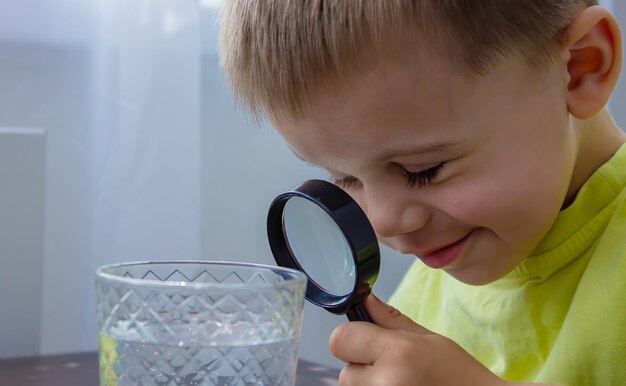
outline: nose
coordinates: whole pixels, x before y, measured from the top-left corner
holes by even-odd
[[[361,197],[361,204],[378,237],[383,238],[390,238],[415,231],[423,228],[430,220],[430,209],[410,194],[404,194],[395,192],[391,189],[367,189]]]

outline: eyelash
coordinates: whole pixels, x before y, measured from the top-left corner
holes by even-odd
[[[445,164],[444,162],[443,162],[431,168],[418,172],[410,172],[403,168],[402,169],[402,173],[407,181],[407,186],[410,188],[417,186],[421,188],[425,187],[433,183],[439,175]],[[334,181],[334,183],[342,188],[349,188],[354,186],[359,181],[353,177],[347,177]]]
[[[334,184],[344,189],[353,187],[359,181],[355,178],[353,177],[344,177],[346,178],[337,179],[333,181]]]
[[[416,173],[407,171],[403,168],[403,173],[407,181],[407,185],[411,188],[415,187],[416,185],[421,188],[429,185],[433,183],[439,175],[445,164],[443,162],[431,168]]]

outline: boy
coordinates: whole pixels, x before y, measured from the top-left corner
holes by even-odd
[[[348,364],[341,372],[340,385],[504,385],[521,382],[567,385],[626,385],[626,306],[626,145],[626,139],[605,108],[620,73],[622,59],[620,30],[613,16],[593,0],[470,1],[466,0],[229,0],[224,7],[221,37],[222,61],[237,95],[257,114],[268,118],[299,157],[325,169],[364,208],[381,242],[401,252],[416,255],[419,260],[408,272],[391,300],[399,312],[372,296],[365,303],[376,324],[354,322],[337,327],[330,338],[331,353]]]

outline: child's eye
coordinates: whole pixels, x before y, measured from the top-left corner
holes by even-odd
[[[418,172],[410,172],[403,168],[403,173],[407,181],[407,185],[411,188],[417,185],[419,187],[425,187],[433,183],[443,168],[446,163],[442,162],[431,168]]]
[[[343,178],[335,179],[334,178],[333,183],[340,187],[344,189],[354,187],[358,182],[358,181],[355,177],[351,177],[349,176]]]

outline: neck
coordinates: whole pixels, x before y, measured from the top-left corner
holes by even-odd
[[[603,110],[590,119],[583,120],[579,120],[575,118],[571,119],[572,124],[578,135],[577,140],[578,148],[576,161],[566,199],[564,204],[564,208],[570,205],[579,190],[591,175],[601,166],[608,161],[623,144],[626,143],[626,134],[620,129],[606,109]]]

